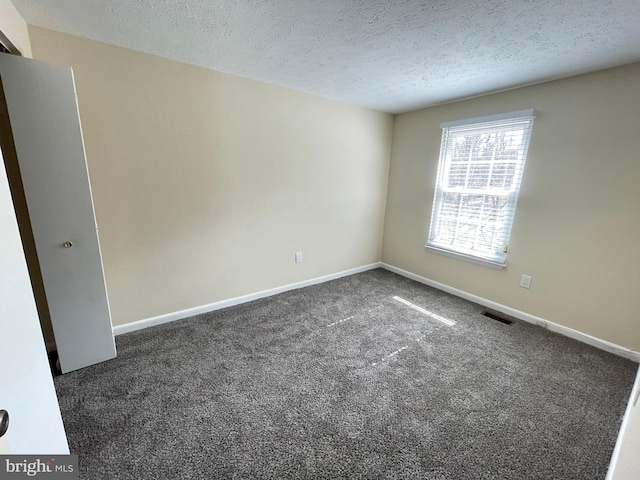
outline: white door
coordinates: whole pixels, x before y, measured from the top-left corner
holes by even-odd
[[[3,162],[0,156],[0,364],[2,368],[2,378],[0,382],[0,408],[9,412],[9,427],[5,435],[0,438],[0,454],[68,454],[69,450],[47,358],[46,352],[21,242]]]
[[[72,71],[68,68],[6,54],[0,54],[0,79],[3,88],[14,142],[45,291],[61,366],[64,373],[116,357],[116,353],[91,194]]]

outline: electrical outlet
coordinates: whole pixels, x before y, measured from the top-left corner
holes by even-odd
[[[295,263],[302,263],[302,252],[296,252],[295,255]]]
[[[521,277],[520,283],[520,287],[524,288],[529,289],[531,285],[532,277],[529,275],[522,274]]]

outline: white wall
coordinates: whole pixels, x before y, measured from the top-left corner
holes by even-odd
[[[0,0],[0,30],[20,51],[23,56],[28,57],[32,57],[31,45],[27,25],[10,0]]]
[[[607,480],[638,480],[640,477],[640,401],[638,397],[640,394],[640,371],[638,371],[632,397],[632,401],[628,407],[625,419],[620,434],[618,444],[614,453]],[[635,399],[635,405],[632,403]]]

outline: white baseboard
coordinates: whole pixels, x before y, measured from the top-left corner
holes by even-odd
[[[171,313],[113,327],[114,336],[154,326],[240,304],[292,290],[321,283],[377,268],[383,268],[394,273],[506,314],[530,323],[538,325],[600,349],[634,361],[640,363],[640,352],[636,352],[601,339],[583,333],[541,318],[483,298],[382,262],[378,262],[332,274],[225,300],[202,306]],[[612,479],[620,449],[621,442],[634,400],[640,393],[640,367],[636,379],[619,434],[617,443],[611,459],[607,480]]]
[[[614,354],[631,360],[640,363],[640,353],[547,320],[512,308],[435,281],[382,262],[375,263],[315,278],[213,303],[201,306],[174,312],[113,327],[114,336],[154,326],[240,304],[278,294],[283,292],[321,283],[381,267],[394,273],[476,303],[566,336]]]
[[[626,431],[634,408],[638,408],[638,397],[640,394],[640,367],[637,372],[635,381],[630,398],[622,422],[618,435],[616,443],[610,462],[607,476],[605,480],[613,480],[617,478],[622,479],[622,476],[616,474],[619,460],[620,452],[622,448],[623,442],[633,442],[636,446],[640,446],[640,443],[636,437],[626,435]]]
[[[382,268],[405,277],[473,302],[514,317],[527,322],[541,326],[549,330],[577,340],[603,350],[639,363],[640,363],[640,353],[612,343],[552,322],[548,320],[532,315],[472,294],[401,269],[385,263],[381,263]]]
[[[237,305],[292,290],[321,283],[362,272],[382,267],[380,262],[375,263],[311,279],[242,296],[216,302],[201,306],[161,315],[113,327],[113,331],[114,335],[118,335],[194,316]]]

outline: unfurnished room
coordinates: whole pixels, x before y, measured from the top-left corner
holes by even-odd
[[[554,2],[548,1],[136,0],[0,0],[0,355],[4,377],[0,385],[0,478],[135,479],[239,479],[640,480],[640,155],[640,3],[636,0]]]

